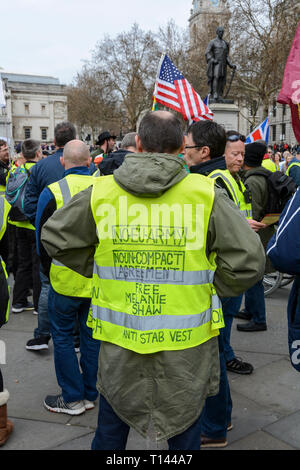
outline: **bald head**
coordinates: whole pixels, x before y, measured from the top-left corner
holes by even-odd
[[[63,155],[61,158],[61,162],[65,169],[69,169],[74,167],[83,166],[89,166],[91,161],[89,149],[86,144],[79,140],[72,140],[67,143],[64,147]]]

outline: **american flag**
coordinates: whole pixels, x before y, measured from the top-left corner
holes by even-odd
[[[167,55],[164,55],[161,60],[159,67],[155,85],[155,89],[153,97],[157,102],[174,110],[182,114],[185,120],[190,121],[213,120],[213,114],[209,107],[205,105],[200,96],[192,87],[179,70],[174,65]]]

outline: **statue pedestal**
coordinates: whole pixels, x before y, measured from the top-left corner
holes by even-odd
[[[213,111],[214,115],[214,121],[223,126],[226,131],[233,130],[239,131],[239,109],[237,105],[228,103],[210,103],[209,106],[212,111]]]

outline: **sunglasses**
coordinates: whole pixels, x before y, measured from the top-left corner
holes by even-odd
[[[231,135],[227,137],[227,141],[234,142],[236,142],[240,140],[240,141],[244,142],[246,141],[246,137],[242,135],[238,134],[234,135]]]

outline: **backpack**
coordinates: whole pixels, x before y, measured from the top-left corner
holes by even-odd
[[[12,221],[18,222],[29,221],[24,214],[24,199],[26,188],[30,175],[30,171],[26,167],[26,162],[25,165],[17,168],[14,172],[10,172],[6,185],[5,197],[11,206],[9,217]]]
[[[266,169],[264,173],[260,172],[251,172],[251,176],[257,175],[265,177],[267,181],[268,187],[268,201],[267,206],[265,210],[265,214],[280,214],[283,210],[288,201],[289,201],[295,192],[297,187],[293,179],[289,176],[279,171],[272,172]]]

